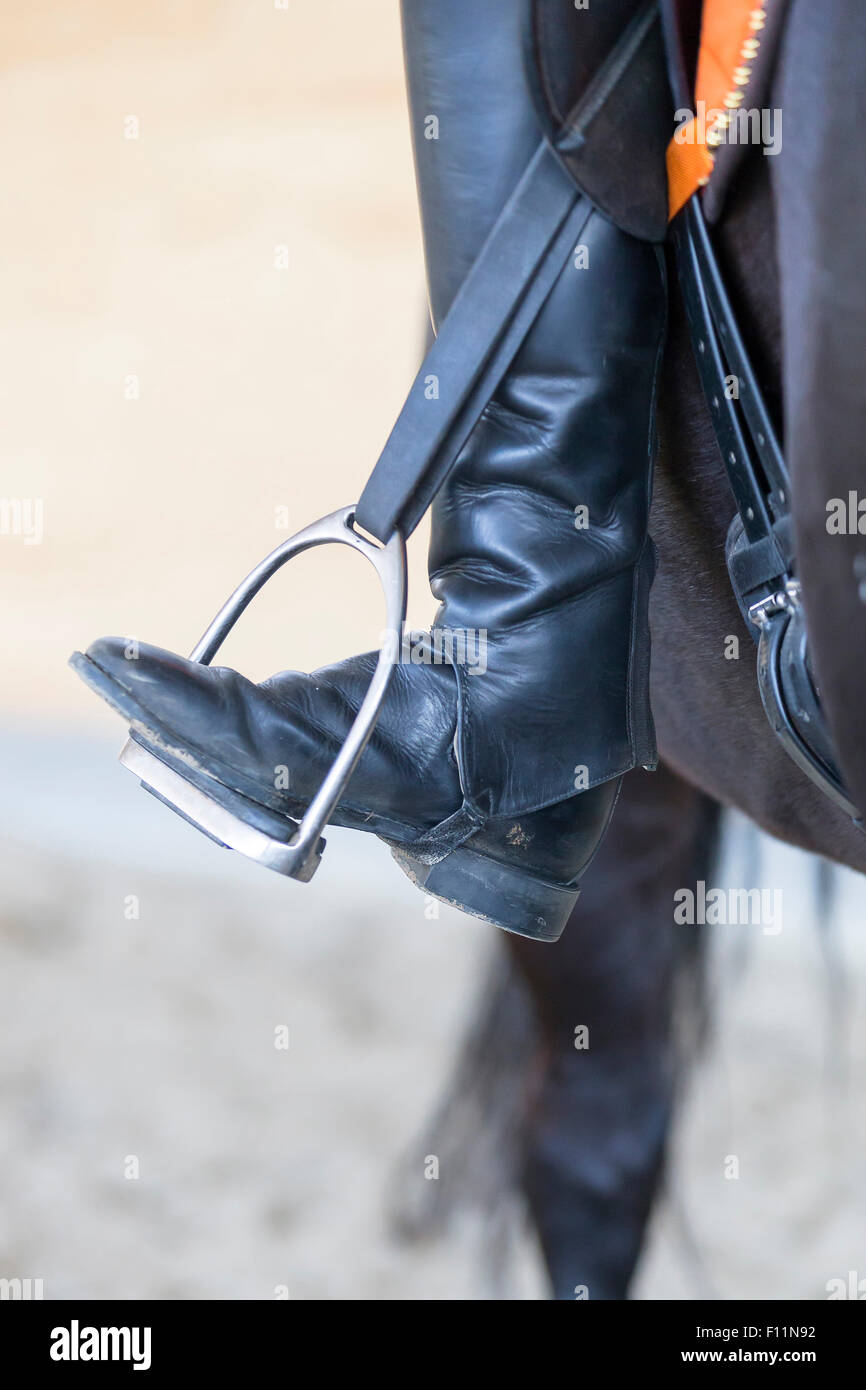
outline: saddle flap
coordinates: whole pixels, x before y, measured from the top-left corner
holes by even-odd
[[[673,111],[660,18],[655,0],[617,0],[600,7],[576,8],[572,0],[530,0],[526,30],[527,74],[535,105],[548,139],[572,179],[591,202],[622,230],[647,241],[663,241],[667,231],[668,205],[665,155],[673,124]]]

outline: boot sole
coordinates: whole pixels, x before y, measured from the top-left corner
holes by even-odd
[[[538,879],[517,868],[476,853],[465,847],[456,849],[443,860],[431,866],[413,858],[411,854],[392,845],[392,857],[415,885],[434,898],[512,933],[549,943],[559,939],[579,898],[579,889],[574,886],[562,886]]]

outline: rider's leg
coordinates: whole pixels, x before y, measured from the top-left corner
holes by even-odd
[[[544,938],[557,936],[576,898],[578,882],[607,825],[622,772],[655,759],[647,686],[649,647],[647,600],[654,562],[646,531],[653,438],[653,403],[664,321],[664,287],[656,252],[619,231],[590,206],[576,247],[434,505],[430,558],[431,584],[442,605],[436,623],[452,637],[430,647],[432,662],[398,667],[382,715],[334,820],[379,834],[395,845],[398,862],[427,891],[513,930]],[[232,671],[206,668],[142,644],[131,662],[120,639],[103,639],[75,661],[84,678],[127,717],[157,755],[244,819],[256,805],[292,815],[303,809],[345,735],[376,662],[372,653],[308,675],[286,672],[257,687]],[[404,8],[410,105],[433,315],[439,321],[541,136],[523,77],[517,0],[414,0]],[[289,765],[289,788],[275,785],[275,768]]]

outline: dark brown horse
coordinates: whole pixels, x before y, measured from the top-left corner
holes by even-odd
[[[612,826],[562,939],[554,946],[507,938],[510,973],[496,980],[458,1066],[453,1087],[426,1140],[433,1147],[472,1148],[472,1115],[488,1122],[498,1106],[501,1142],[511,1153],[488,1172],[487,1201],[495,1206],[509,1180],[522,1187],[540,1237],[556,1298],[624,1298],[660,1176],[677,1070],[671,1022],[678,961],[695,960],[695,929],[674,926],[674,892],[712,877],[721,808],[736,807],[772,835],[835,862],[866,872],[866,838],[792,763],[768,727],[756,683],[755,651],[733,596],[725,564],[725,537],[735,510],[700,385],[672,264],[671,320],[665,368],[652,526],[660,557],[653,595],[653,705],[663,763],[657,774],[631,773]],[[794,522],[813,656],[846,780],[858,804],[866,804],[866,545],[865,537],[828,535],[826,503],[864,485],[866,322],[866,164],[856,146],[866,122],[866,8],[852,0],[831,0],[819,7],[795,0],[789,7],[769,101],[784,112],[783,149],[772,159],[751,148],[731,187],[716,236],[727,279],[767,399],[781,425],[794,492]],[[469,1182],[450,1194],[436,1183],[438,1204],[464,1199]],[[731,659],[730,635],[739,637],[739,658]]]

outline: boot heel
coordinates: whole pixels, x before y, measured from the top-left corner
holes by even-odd
[[[417,886],[435,898],[511,932],[542,941],[557,941],[579,897],[577,886],[561,886],[538,879],[519,868],[508,865],[466,848],[459,848],[435,865],[424,864],[406,852],[392,846],[392,855],[399,866]]]

